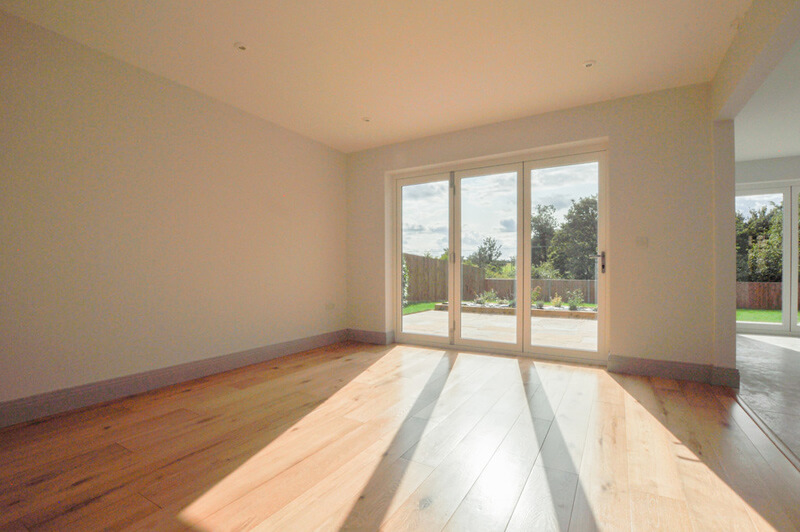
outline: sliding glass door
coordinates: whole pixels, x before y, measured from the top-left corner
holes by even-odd
[[[798,207],[800,203],[800,186],[767,187],[761,186],[743,186],[738,188],[735,203],[736,237],[736,270],[737,330],[741,332],[772,333],[800,333],[799,260],[800,247],[798,231]]]
[[[606,267],[604,229],[604,151],[565,157],[531,160],[468,169],[456,168],[436,174],[398,178],[396,182],[396,264],[397,338],[401,341],[486,348],[580,359],[601,359],[606,356],[604,276]]]

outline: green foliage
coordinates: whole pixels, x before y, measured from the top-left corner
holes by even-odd
[[[561,308],[562,306],[562,297],[557,294],[556,292],[551,301],[552,305],[557,308]]]
[[[443,249],[443,252],[439,257],[440,260],[448,260],[449,258],[449,247],[448,249],[447,247]]]
[[[531,253],[532,265],[538,265],[547,261],[549,246],[553,237],[557,230],[557,221],[555,217],[555,206],[551,205],[537,205],[535,210],[532,214],[531,221],[531,228],[532,242]]]
[[[782,264],[783,252],[782,248],[783,212],[782,206],[773,203],[770,207],[764,206],[759,209],[752,209],[746,217],[740,213],[736,212],[736,249],[737,281],[766,282],[782,282]]]
[[[485,268],[489,266],[496,266],[500,264],[499,260],[502,255],[502,245],[495,239],[491,237],[486,237],[476,251],[467,257],[467,260],[479,268]]]
[[[515,261],[510,261],[501,265],[491,265],[486,267],[485,274],[486,278],[512,279],[516,278],[516,266]]]
[[[496,293],[494,289],[490,289],[489,291],[485,291],[474,299],[475,303],[482,305],[488,303],[499,303],[499,297],[497,293]]]
[[[554,236],[549,247],[548,258],[555,268],[564,274],[565,279],[594,279],[596,262],[593,256],[597,249],[597,228],[598,218],[597,195],[581,198],[577,201],[573,200],[563,223]]]
[[[406,263],[405,257],[403,257],[402,264],[402,273],[401,277],[402,287],[401,294],[402,292],[402,306],[405,307],[408,305],[408,294],[409,276],[409,272],[408,267]]]
[[[542,287],[537,285],[531,292],[531,300],[535,302],[541,301],[542,299]]]
[[[532,279],[561,279],[562,277],[559,271],[555,268],[551,262],[547,261],[539,264],[540,265],[532,266],[531,275]]]
[[[583,304],[584,300],[583,292],[579,288],[571,291],[568,290],[566,293],[567,297],[567,302],[569,310],[576,310]]]

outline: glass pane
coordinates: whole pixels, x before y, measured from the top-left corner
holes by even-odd
[[[516,300],[517,200],[517,172],[508,172],[461,179],[461,301],[461,338],[508,343],[517,343]]]
[[[402,289],[403,309],[402,332],[449,337],[447,301],[448,297],[448,263],[449,215],[448,181],[439,181],[402,187]]]
[[[783,195],[779,193],[773,194],[754,194],[737,196],[735,203],[736,236],[737,304],[737,321],[756,323],[782,323],[782,278],[783,256],[782,230],[783,216]]]
[[[536,169],[530,172],[532,203],[531,235],[532,239],[531,261],[531,341],[531,345],[597,351],[597,291],[598,207],[599,163],[591,163]]]

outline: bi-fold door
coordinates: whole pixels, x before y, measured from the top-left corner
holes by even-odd
[[[600,359],[606,351],[604,272],[606,265],[603,205],[604,195],[604,151],[579,155],[449,171],[397,180],[396,199],[397,274],[396,279],[397,311],[396,331],[399,341],[495,349],[508,352],[528,352],[572,358]]]

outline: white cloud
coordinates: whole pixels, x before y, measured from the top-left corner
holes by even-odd
[[[783,194],[756,194],[758,195],[737,196],[735,200],[735,208],[736,212],[741,213],[745,218],[749,218],[750,210],[757,210],[764,206],[765,206],[769,209],[773,204],[777,205],[781,205],[783,201]]]
[[[512,218],[507,218],[509,219],[504,219],[500,220],[500,230],[503,232],[516,232],[516,220]]]

